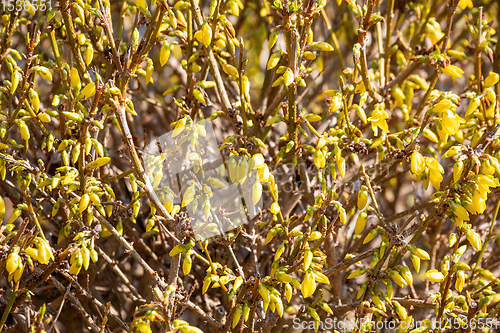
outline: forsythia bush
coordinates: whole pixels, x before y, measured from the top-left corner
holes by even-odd
[[[490,331],[500,327],[500,243],[497,219],[500,206],[500,113],[499,94],[500,49],[497,45],[500,11],[497,1],[294,0],[254,1],[228,0],[145,0],[125,1],[93,0],[4,0],[0,38],[0,236],[0,331],[10,332],[292,332],[299,331],[406,332]],[[191,173],[202,179],[181,192],[161,184],[165,170],[155,169],[182,149],[173,147],[149,160],[146,148],[164,134],[195,146],[207,133],[202,125],[211,120],[225,165],[219,177],[205,177],[198,154],[187,156],[196,165]],[[247,213],[248,222],[208,239],[201,238],[191,229],[196,220],[186,207],[200,210],[215,230],[219,228],[213,193],[230,181],[243,187],[254,171],[249,204],[263,203],[257,214]]]

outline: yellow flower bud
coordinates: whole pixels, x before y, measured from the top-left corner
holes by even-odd
[[[423,260],[430,260],[430,256],[429,255],[426,251],[419,248],[413,248],[412,251],[412,253],[416,255],[418,257]]]
[[[361,210],[365,208],[367,203],[368,197],[368,192],[367,187],[363,185],[358,193],[357,200],[357,206],[359,210]]]
[[[411,259],[416,272],[419,273],[420,267],[420,261],[421,259],[412,253],[411,253],[410,257]]]
[[[393,270],[391,270],[389,271],[390,277],[396,284],[398,284],[401,288],[407,285],[406,281],[405,281],[399,273]]]
[[[378,230],[376,229],[372,229],[367,235],[363,241],[363,244],[366,244],[375,238],[378,234]]]
[[[94,261],[94,263],[98,261],[98,254],[96,250],[92,248],[90,251],[90,257],[92,261],[93,263]]]
[[[140,9],[145,9],[143,8],[148,9],[147,4],[145,0],[135,0],[135,2],[136,6]]]
[[[8,255],[6,264],[6,268],[9,273],[10,274],[15,272],[20,264],[21,264],[21,258],[18,253],[19,249],[18,247],[14,247],[14,248],[10,254]]]
[[[250,307],[248,303],[246,301],[243,306],[242,313],[243,318],[246,323],[248,320],[250,311]]]
[[[78,90],[80,89],[81,85],[80,77],[78,71],[74,66],[70,71],[70,84],[73,89]]]
[[[303,267],[304,271],[305,271],[309,268],[313,258],[313,253],[308,249],[304,252]]]
[[[446,68],[441,67],[442,72],[447,75],[453,78],[460,78],[464,72],[462,69],[454,65],[449,65],[445,67]]]
[[[307,271],[301,285],[301,291],[304,298],[307,298],[313,295],[316,289],[316,283],[314,277],[314,275],[312,271]]]
[[[88,194],[86,193],[84,193],[81,197],[79,205],[79,211],[82,215],[87,208],[89,204],[90,198]]]
[[[346,170],[346,166],[345,159],[344,157],[339,157],[337,160],[337,164],[339,172],[339,174],[341,178],[344,178]]]
[[[196,89],[193,90],[193,95],[195,98],[197,100],[205,104],[207,103],[205,98],[203,94],[200,90]]]
[[[231,76],[234,79],[232,80],[237,80],[239,76],[239,72],[238,71],[235,67],[229,64],[224,64],[222,67],[223,71],[227,74]]]
[[[347,279],[351,279],[362,275],[368,271],[364,268],[357,268],[355,271],[351,272],[351,273],[347,278]]]
[[[283,241],[278,247],[276,251],[274,259],[275,261],[279,260],[279,259],[284,252],[285,250],[285,244]]]
[[[267,65],[267,70],[270,70],[274,68],[278,64],[281,57],[284,53],[283,51],[277,51],[279,52],[272,53],[270,57],[269,58]],[[226,70],[224,70],[224,66],[223,65],[223,69],[227,74]]]
[[[243,278],[240,276],[239,276],[234,280],[233,289],[235,291],[236,291],[240,288],[243,283]]]
[[[399,271],[401,275],[408,285],[412,285],[413,283],[413,278],[411,273],[408,267],[406,266],[400,266],[399,269]]]
[[[99,158],[98,158],[94,161],[88,164],[88,168],[91,169],[93,169],[101,167],[106,164],[110,161],[110,157],[101,157]]]
[[[283,304],[281,298],[277,298],[275,302],[276,309],[280,317],[283,317],[284,307],[283,309]]]
[[[39,74],[45,79],[49,81],[52,81],[52,75],[49,69],[45,67],[41,66],[38,66],[37,69]]]
[[[381,311],[386,312],[386,307],[384,302],[376,295],[372,295],[372,297],[371,298],[376,307],[380,309]]]
[[[268,289],[267,289],[265,285],[261,284],[260,284],[258,288],[258,291],[262,298],[265,303],[269,303],[270,301],[270,293]]]
[[[20,262],[19,266],[17,268],[14,273],[13,277],[15,282],[18,282],[22,276],[24,270],[24,266],[22,262]]]
[[[285,283],[285,293],[287,301],[290,302],[292,297],[293,291],[291,285],[289,283]]]
[[[11,224],[15,222],[16,219],[22,214],[22,210],[20,208],[16,208],[13,212],[7,223],[7,224]]]
[[[262,184],[259,182],[257,182],[253,185],[252,196],[253,205],[256,205],[260,200],[262,196]]]
[[[73,146],[72,153],[72,161],[75,166],[78,161],[80,154],[80,145],[78,142],[77,144]]]
[[[188,187],[185,192],[183,198],[182,202],[181,207],[184,207],[188,205],[193,201],[196,191],[193,182],[193,184]]]
[[[80,251],[80,252],[82,256],[82,265],[85,271],[86,270],[87,270],[89,266],[90,260],[90,252],[88,248],[84,246],[83,246]]]
[[[315,279],[317,282],[326,284],[330,284],[330,281],[327,276],[318,271],[314,271]]]
[[[183,263],[182,267],[184,275],[188,275],[190,273],[192,265],[192,259],[191,257],[188,253],[184,256]]]
[[[317,42],[316,41],[313,45],[314,48],[320,51],[333,51],[334,49],[329,43],[321,41]]]
[[[479,234],[472,229],[468,229],[466,233],[466,237],[469,242],[476,250],[480,251],[482,247],[482,243]]]
[[[183,252],[184,252],[184,245],[182,244],[177,244],[177,245],[173,247],[171,251],[169,252],[169,256],[173,257]]]
[[[94,51],[93,47],[91,43],[90,42],[87,46],[85,53],[85,62],[88,67],[91,63],[93,59]]]
[[[391,299],[392,299],[393,295],[393,286],[391,281],[387,279],[388,280],[384,280],[384,282],[386,285],[386,289],[388,298]]]
[[[161,47],[160,52],[160,65],[163,67],[165,65],[169,58],[170,54],[170,47],[168,43],[166,42],[164,42]]]
[[[366,291],[368,284],[368,282],[364,282],[366,283],[363,283],[358,291],[356,296],[357,298],[357,299],[361,298],[361,297],[364,293]]]
[[[277,28],[273,29],[269,37],[268,45],[268,49],[271,50],[275,44],[278,39],[279,35],[279,29],[275,29]]]
[[[316,59],[316,55],[312,52],[308,51],[305,51],[303,55],[306,60],[311,60],[311,61]]]
[[[372,259],[370,265],[371,268],[373,268],[377,265],[380,260],[380,254],[378,250],[376,251],[375,251]]]
[[[11,78],[11,85],[10,90],[11,94],[14,94],[22,77],[20,72],[16,70],[15,69],[12,73]]]
[[[309,237],[308,241],[315,241],[321,238],[322,236],[321,232],[317,231],[313,231]]]
[[[400,319],[405,320],[408,316],[406,308],[405,308],[399,304],[400,303],[396,301],[392,301],[392,303],[395,308],[396,312]]]
[[[461,160],[457,160],[453,166],[453,178],[455,183],[459,181],[461,177],[465,166],[463,161]]]
[[[326,160],[322,150],[319,149],[315,151],[313,155],[314,161],[314,163],[318,169],[320,169],[324,167],[326,163]]]
[[[274,227],[269,230],[265,240],[265,245],[266,245],[270,242],[271,242],[274,237],[275,236],[277,232],[275,228]]]
[[[346,223],[346,213],[344,207],[341,207],[337,210],[339,210],[339,217],[343,225],[347,224]]]
[[[423,132],[424,137],[425,137],[430,141],[436,143],[438,143],[438,138],[434,132],[427,128],[425,128]]]
[[[457,272],[457,275],[455,283],[455,288],[458,292],[462,292],[464,286],[465,280],[465,275],[464,271],[461,270]]]
[[[30,138],[30,132],[28,127],[25,122],[21,119],[20,118],[17,122],[17,124],[19,128],[21,134],[21,138],[26,141],[28,141]]]
[[[241,317],[243,312],[242,305],[238,306],[234,312],[232,322],[232,328],[235,328],[240,320]]]
[[[82,263],[81,258],[79,259],[74,260],[70,267],[69,272],[69,274],[78,275],[82,267]]]
[[[49,115],[47,113],[43,112],[37,115],[38,119],[43,122],[47,122],[46,123],[51,121],[51,119]]]
[[[447,52],[449,56],[453,57],[461,61],[463,60],[467,60],[468,58],[466,54],[462,51],[454,50],[448,50]],[[461,3],[464,1],[462,0],[459,2]]]
[[[41,239],[39,239],[38,249],[37,254],[37,260],[42,264],[48,264],[50,259],[52,255],[51,252],[50,247],[46,242],[45,240]]]
[[[287,87],[293,83],[294,79],[293,73],[290,68],[287,68],[283,75],[284,83],[286,87]]]
[[[426,272],[426,277],[429,281],[434,282],[441,282],[444,280],[444,276],[442,273],[435,269],[432,269]]]
[[[363,212],[360,212],[357,218],[355,226],[355,233],[356,235],[361,233],[365,227],[366,225],[367,218],[367,214],[365,210],[361,211]],[[359,196],[357,197],[359,198]],[[359,203],[359,199],[358,200]]]
[[[490,74],[485,78],[484,83],[484,87],[487,88],[494,86],[498,82],[500,78],[499,74],[494,72],[490,72]]]
[[[422,174],[425,170],[425,161],[422,155],[418,152],[413,152],[410,159],[411,161],[411,172],[417,176]]]
[[[326,312],[332,315],[333,315],[333,311],[332,310],[328,304],[324,302],[319,302],[320,307]]]

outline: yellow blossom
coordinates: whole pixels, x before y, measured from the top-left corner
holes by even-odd
[[[438,114],[453,107],[454,106],[452,102],[448,99],[443,99],[437,103],[432,109],[433,112]]]
[[[453,111],[449,110],[448,110],[443,113],[442,118],[442,124],[443,130],[446,134],[451,135],[455,135],[456,131],[457,133],[460,128],[460,125],[466,121],[462,118],[456,115]]]
[[[426,36],[430,39],[433,44],[436,44],[444,35],[439,24],[435,19],[436,18],[433,18],[429,19],[425,27],[425,32]]]
[[[429,157],[425,157],[425,163],[427,167],[429,170],[429,179],[433,186],[436,190],[439,190],[441,182],[443,181],[443,177],[442,174],[444,173],[444,169],[439,163],[436,159]]]
[[[384,132],[389,132],[388,125],[386,121],[389,117],[387,113],[384,109],[380,108],[375,108],[375,109],[371,114],[371,115],[368,119],[371,123],[372,129],[374,133],[375,136],[378,136],[378,128],[379,128]]]
[[[472,178],[475,180],[475,189],[471,198],[471,202],[466,203],[465,207],[470,213],[475,214],[481,214],[485,211],[486,207],[486,200],[488,195],[491,191],[490,187],[496,187],[500,186],[499,180],[495,178],[491,175],[478,175]]]

